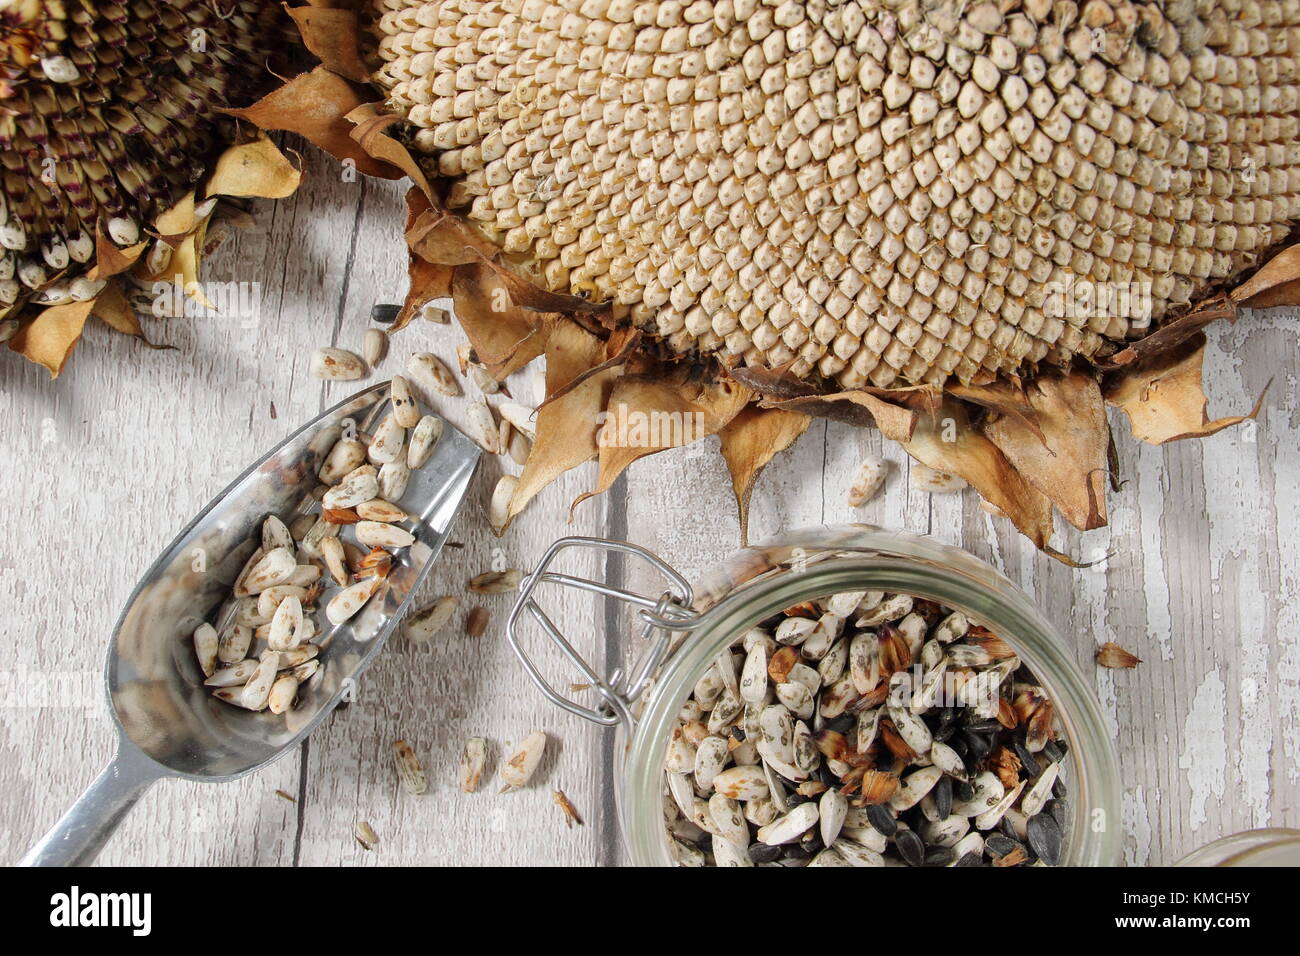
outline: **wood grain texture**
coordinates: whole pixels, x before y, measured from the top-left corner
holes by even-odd
[[[1300,477],[1294,314],[1273,311],[1210,332],[1222,349],[1209,361],[1211,414],[1246,409],[1272,377],[1260,422],[1200,441],[1159,448],[1136,445],[1116,418],[1124,489],[1111,497],[1112,525],[1087,534],[1061,531],[1057,545],[1097,566],[1074,571],[1039,555],[1002,520],[986,515],[972,492],[931,497],[908,489],[908,458],[876,433],[818,421],[767,469],[755,489],[750,534],[757,539],[789,528],[852,520],[929,533],[987,559],[1035,597],[1062,629],[1110,720],[1125,775],[1125,858],[1129,864],[1170,863],[1197,845],[1250,826],[1300,826],[1295,794],[1300,769],[1300,514],[1294,504]],[[98,682],[107,636],[137,576],[185,521],[261,450],[352,388],[307,377],[308,354],[322,344],[358,349],[372,303],[400,301],[405,289],[401,186],[342,180],[335,164],[308,150],[304,187],[287,201],[259,206],[256,227],[238,233],[207,264],[206,279],[259,282],[262,314],[255,325],[217,319],[151,323],[151,333],[174,350],[154,351],[94,327],[59,381],[9,355],[0,362],[5,470],[0,487],[13,526],[0,562],[0,608],[10,649],[0,706],[0,859],[16,861],[110,757],[111,737]],[[619,762],[613,735],[549,705],[527,680],[503,635],[508,596],[484,598],[493,623],[479,640],[463,636],[458,622],[425,646],[396,637],[344,707],[303,747],[253,777],[220,787],[164,781],[147,794],[100,859],[105,863],[202,865],[613,864],[623,860],[614,801]],[[485,463],[444,556],[421,597],[463,593],[466,578],[492,567],[530,567],[550,541],[568,534],[610,535],[644,544],[693,577],[736,547],[739,525],[715,438],[641,461],[608,492],[569,512],[570,501],[594,484],[594,470],[581,467],[539,497],[500,541],[487,528],[484,510],[497,475],[519,469],[504,458]],[[562,598],[546,605],[581,650],[608,670],[637,652],[618,611],[599,598]],[[398,373],[411,351],[432,351],[452,365],[460,331],[419,320],[395,339],[376,375]],[[499,796],[498,764],[525,734],[548,731],[548,753],[530,788]],[[858,510],[845,503],[852,472],[864,454],[882,455],[892,466],[882,495]],[[459,792],[456,765],[465,737],[487,736],[494,754],[479,793]],[[409,741],[427,768],[431,790],[416,798],[401,791],[391,762],[391,743]],[[636,585],[647,577],[636,565],[588,555],[566,569]],[[1106,672],[1092,663],[1095,646],[1114,639],[1146,661],[1134,671]],[[559,690],[582,678],[540,641],[531,650]],[[528,368],[508,384],[518,401],[537,401],[540,371]],[[566,791],[587,825],[568,829],[550,793]],[[376,829],[381,843],[368,852],[351,835],[362,818]],[[455,423],[468,398],[430,402]]]

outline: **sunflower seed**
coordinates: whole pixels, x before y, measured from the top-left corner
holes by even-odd
[[[332,485],[337,483],[354,470],[365,463],[367,452],[366,446],[356,439],[342,438],[331,449],[318,472],[319,479],[327,485]]]
[[[240,697],[241,705],[250,710],[261,710],[267,706],[269,694],[278,670],[280,657],[279,653],[273,650],[263,652],[253,673],[244,687]]]
[[[388,336],[386,332],[380,329],[371,328],[366,330],[363,335],[362,355],[366,364],[372,368],[380,363],[386,354],[388,347]]]
[[[875,497],[884,483],[886,472],[886,463],[878,457],[872,456],[864,460],[855,475],[848,492],[848,504],[852,507],[860,507]]]
[[[380,578],[367,578],[342,589],[330,600],[326,607],[326,615],[331,624],[340,625],[355,615],[368,601],[382,582]]]
[[[486,740],[481,737],[469,737],[466,742],[461,753],[459,766],[461,790],[466,793],[475,792],[479,785],[486,762],[487,748]]]
[[[427,642],[446,625],[457,609],[459,602],[454,596],[443,596],[420,610],[407,615],[404,624],[404,631],[408,639],[414,643],[421,644]]]
[[[490,612],[482,606],[474,606],[467,615],[465,625],[465,634],[470,637],[480,637],[485,633],[490,621]]]
[[[255,595],[266,589],[286,581],[296,571],[297,563],[291,548],[279,547],[265,553],[249,568],[247,576],[235,588],[235,596],[244,596]]]
[[[502,767],[500,775],[505,784],[501,792],[520,789],[526,786],[543,756],[546,745],[546,736],[544,732],[536,731],[526,737],[521,743],[517,752],[510,757]]]
[[[407,530],[390,524],[378,521],[358,521],[354,529],[358,542],[368,547],[392,548],[393,549],[407,547],[414,543],[416,537]]]
[[[349,381],[359,379],[366,374],[366,365],[360,357],[347,350],[326,347],[315,350],[311,356],[309,372],[313,377],[326,380]]]
[[[447,310],[427,304],[421,308],[421,314],[424,319],[428,321],[440,324],[450,324],[450,315]]]
[[[200,668],[206,678],[211,678],[215,673],[219,655],[219,640],[216,630],[211,624],[203,623],[198,626],[193,633],[193,644]]]
[[[470,579],[468,588],[475,593],[493,595],[517,591],[523,574],[517,569],[510,568],[505,570],[485,572]]]
[[[402,452],[405,441],[405,430],[397,421],[393,413],[384,417],[374,432],[368,450],[368,458],[377,465],[383,465],[398,459]]]
[[[253,659],[243,659],[233,665],[217,670],[204,681],[205,686],[214,687],[242,687],[249,682],[260,663]]]
[[[268,646],[272,651],[288,651],[302,643],[304,638],[304,621],[301,603],[297,597],[289,596],[279,603],[269,627]]]
[[[753,867],[754,863],[745,847],[737,844],[721,835],[712,835],[711,840],[711,848],[715,865],[721,867]]]
[[[490,408],[484,402],[472,402],[465,409],[466,434],[489,454],[495,455],[500,452],[498,428]]]
[[[378,496],[378,488],[377,473],[372,466],[362,465],[350,472],[336,485],[326,492],[322,500],[322,506],[327,509],[347,509]]]
[[[424,415],[412,431],[408,445],[406,463],[409,469],[416,470],[423,466],[443,433],[444,425],[442,419],[429,415]]]
[[[407,371],[416,382],[446,396],[455,397],[461,395],[461,390],[450,370],[435,356],[430,353],[415,353],[410,356],[407,363]]]
[[[509,506],[520,480],[514,476],[506,475],[501,477],[495,485],[488,509],[489,524],[498,536],[503,533],[509,521]]]
[[[769,797],[770,792],[766,776],[761,768],[752,766],[735,766],[722,771],[714,777],[713,787],[716,792],[732,799],[743,801],[761,800]]]
[[[515,463],[521,466],[526,465],[532,451],[532,441],[527,437],[517,430],[512,430],[507,448],[509,456]]]
[[[771,823],[757,831],[758,841],[769,845],[778,845],[796,841],[809,829],[817,824],[819,815],[818,804],[809,802],[800,804],[783,816],[779,817]]]
[[[300,681],[293,673],[279,675],[272,684],[267,701],[269,710],[274,714],[281,715],[291,710],[296,700]]]
[[[390,401],[393,417],[398,425],[405,429],[414,428],[418,423],[421,416],[419,404],[412,392],[409,383],[403,376],[393,376],[390,385]]]
[[[409,480],[410,469],[405,460],[400,459],[383,464],[379,471],[377,479],[379,498],[391,502],[400,500],[404,494]]]
[[[413,795],[419,795],[424,793],[428,790],[427,778],[419,761],[409,744],[403,740],[398,740],[393,743],[394,764],[400,781],[407,792]]]
[[[354,827],[354,836],[360,845],[367,850],[371,850],[376,846],[379,841],[376,833],[371,825],[365,821],[358,821]]]

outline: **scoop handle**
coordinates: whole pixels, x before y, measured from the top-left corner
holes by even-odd
[[[50,830],[22,859],[19,865],[26,867],[57,867],[90,865],[121,822],[147,788],[164,773],[161,768],[123,740],[113,759]]]

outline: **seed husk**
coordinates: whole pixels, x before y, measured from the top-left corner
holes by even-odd
[[[344,588],[335,595],[326,606],[326,615],[331,624],[339,625],[350,619],[364,606],[377,590],[382,580],[379,576],[362,580]]]
[[[421,415],[419,404],[412,392],[409,382],[403,377],[398,375],[393,377],[390,383],[390,402],[393,416],[399,426],[407,429],[414,428],[419,422]]]
[[[415,537],[410,531],[382,521],[361,520],[355,524],[356,541],[370,548],[396,549],[411,546],[415,541]]]
[[[362,355],[367,365],[372,368],[379,364],[387,353],[388,347],[388,335],[384,330],[372,328],[366,330],[363,335]]]
[[[500,453],[499,432],[491,410],[484,402],[472,402],[465,409],[466,434],[489,454],[495,455]]]
[[[393,743],[394,765],[403,788],[411,795],[419,795],[425,793],[428,788],[427,778],[423,769],[413,750],[407,742],[399,739]]]
[[[399,501],[404,494],[408,484],[411,470],[406,461],[400,458],[394,461],[383,464],[379,471],[377,479],[379,495],[381,499],[391,502]]]
[[[282,674],[275,679],[268,695],[268,709],[274,714],[280,715],[288,712],[293,706],[296,699],[300,681],[293,672],[286,674]]]
[[[582,826],[584,822],[574,806],[565,793],[561,790],[554,790],[552,796],[554,801],[560,808],[564,816],[566,826],[570,828],[575,825]]]
[[[366,365],[360,357],[349,351],[336,348],[326,347],[315,350],[312,354],[310,362],[310,373],[313,377],[324,380],[347,381],[358,380],[366,374]]]
[[[407,450],[407,465],[410,470],[416,470],[423,466],[443,433],[444,425],[442,419],[429,415],[424,415],[412,431]]]
[[[206,678],[212,678],[217,668],[220,642],[216,630],[211,624],[202,623],[194,631],[192,637],[196,656],[201,670]]]
[[[509,514],[509,508],[510,502],[520,481],[516,476],[504,475],[499,479],[495,486],[490,500],[488,513],[489,523],[495,533],[499,536],[503,533],[510,519]]]
[[[479,785],[486,761],[487,751],[487,743],[484,737],[469,737],[466,742],[461,753],[459,768],[460,774],[460,789],[466,793],[475,792]]]
[[[500,775],[505,784],[501,792],[505,792],[520,789],[527,785],[543,756],[547,742],[545,732],[535,731],[527,736],[520,744],[518,750],[506,761],[501,770]]]
[[[404,631],[408,639],[414,643],[421,644],[425,643],[444,627],[454,614],[459,604],[457,597],[448,595],[439,598],[418,611],[408,614],[404,622]]]
[[[490,619],[490,612],[482,606],[474,606],[467,615],[465,625],[465,634],[470,637],[480,637],[486,632]]]
[[[886,463],[878,457],[872,456],[864,460],[856,473],[848,491],[848,502],[851,507],[861,507],[876,496],[884,483],[886,472]]]
[[[470,579],[468,587],[473,593],[492,595],[512,592],[518,590],[523,573],[517,569],[510,568],[505,570],[484,572]]]
[[[1096,655],[1097,662],[1100,666],[1108,668],[1127,669],[1134,668],[1143,661],[1128,651],[1113,642],[1105,642],[1099,648]]]
[[[438,358],[430,353],[415,353],[410,356],[407,363],[407,370],[413,380],[441,394],[451,397],[461,396],[461,390],[454,376]]]
[[[371,825],[365,821],[358,821],[354,827],[354,836],[360,845],[368,851],[373,849],[379,841],[376,833]]]
[[[365,463],[367,452],[366,446],[356,439],[341,438],[331,449],[318,472],[319,479],[327,485],[335,484],[357,468]]]

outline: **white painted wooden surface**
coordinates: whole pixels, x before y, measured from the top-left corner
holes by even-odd
[[[1111,498],[1112,525],[1089,534],[1063,533],[1057,542],[1083,558],[1114,554],[1099,568],[1075,572],[1037,554],[1007,525],[982,513],[973,494],[931,497],[908,491],[906,458],[877,434],[820,422],[766,471],[754,495],[752,536],[803,525],[855,520],[928,532],[988,559],[1037,597],[1066,633],[1110,720],[1125,773],[1125,857],[1130,864],[1164,864],[1219,836],[1257,826],[1300,826],[1296,795],[1300,763],[1300,476],[1294,315],[1274,312],[1211,333],[1224,350],[1210,361],[1212,414],[1242,410],[1273,379],[1259,425],[1161,449],[1119,440],[1125,487]],[[400,301],[405,289],[401,188],[390,183],[342,183],[333,163],[307,150],[307,180],[296,197],[259,207],[257,227],[239,234],[208,263],[206,279],[260,282],[263,311],[255,328],[224,320],[152,322],[151,334],[176,350],[153,352],[122,336],[91,329],[60,381],[10,355],[0,358],[1,494],[10,528],[0,555],[0,611],[6,646],[0,714],[0,861],[14,862],[110,758],[112,739],[98,684],[108,633],[137,576],[185,521],[261,450],[351,388],[323,385],[305,374],[310,349],[327,344],[358,348],[371,303]],[[615,744],[593,726],[548,707],[517,666],[501,631],[508,598],[493,597],[493,624],[480,640],[449,632],[421,648],[396,637],[361,684],[357,701],[339,712],[299,751],[242,782],[214,787],[166,780],[147,793],[100,860],[105,863],[202,865],[607,864],[622,860],[613,800]],[[738,530],[725,472],[712,441],[642,461],[607,495],[584,503],[569,522],[568,503],[595,480],[591,466],[579,469],[541,496],[502,541],[491,536],[482,511],[503,459],[480,474],[445,558],[427,586],[427,597],[462,591],[465,579],[499,561],[526,569],[550,541],[566,534],[614,534],[648,545],[691,576],[735,547]],[[551,748],[532,788],[498,796],[495,771],[503,752],[534,728],[549,732]],[[393,374],[414,350],[432,350],[450,362],[461,336],[455,328],[420,322],[399,335],[378,374]],[[844,503],[851,470],[869,450],[895,463],[884,494],[856,513]],[[604,634],[605,608],[594,599],[571,602],[561,619],[596,655],[618,656],[618,639]],[[472,734],[493,741],[492,779],[472,796],[458,792],[455,767],[461,743]],[[397,736],[411,742],[429,770],[431,792],[412,798],[397,786],[388,751]],[[1111,638],[1146,659],[1135,671],[1110,672],[1093,665],[1093,648]],[[568,829],[550,796],[562,788],[585,817],[585,827]],[[541,372],[530,368],[509,383],[521,400],[535,401]],[[381,844],[367,852],[350,835],[361,818],[373,824]],[[436,404],[455,421],[463,400]],[[558,655],[545,654],[543,664],[561,673]]]

